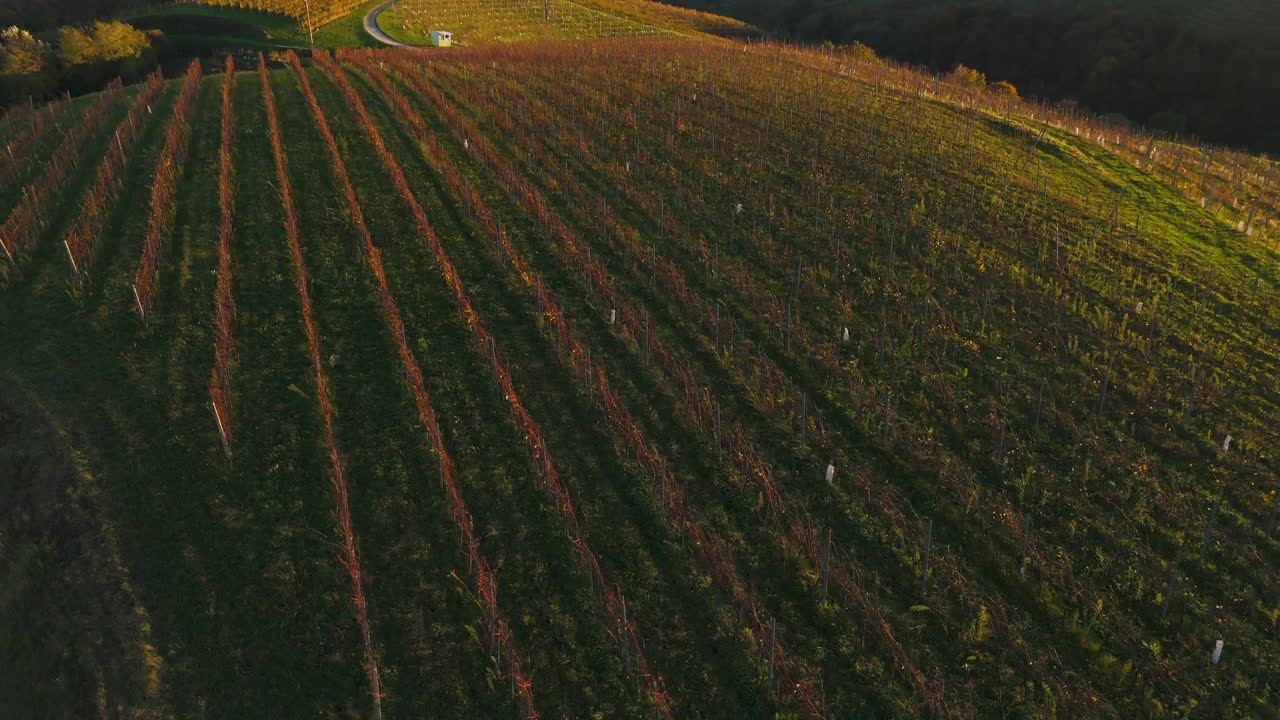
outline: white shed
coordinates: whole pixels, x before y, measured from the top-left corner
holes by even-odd
[[[452,43],[452,32],[441,30],[433,30],[431,33],[431,44],[435,47],[450,47]]]

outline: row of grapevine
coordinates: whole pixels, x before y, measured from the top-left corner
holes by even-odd
[[[122,83],[117,79],[110,84],[84,111],[74,128],[66,135],[45,166],[44,172],[24,190],[22,198],[0,227],[0,248],[11,263],[16,263],[18,255],[29,252],[35,248],[42,230],[46,227],[48,220],[44,213],[56,193],[67,178],[78,160],[82,146],[104,123],[110,109],[123,92]]]
[[[512,264],[515,274],[532,294],[553,326],[558,350],[575,376],[587,379],[585,385],[604,408],[606,417],[630,453],[652,473],[664,509],[673,515],[679,525],[691,534],[696,546],[704,553],[712,573],[724,590],[756,625],[755,630],[762,655],[774,655],[784,681],[778,685],[812,710],[817,706],[811,695],[815,682],[805,669],[791,663],[778,643],[769,641],[769,627],[762,613],[746,595],[727,559],[732,556],[727,547],[702,531],[683,503],[683,492],[659,451],[648,441],[622,405],[609,389],[603,370],[592,366],[590,350],[567,330],[564,317],[520,255],[500,231],[476,194],[448,164],[434,138],[427,138],[421,145],[430,162],[448,181],[455,195],[462,198],[482,226],[499,244],[503,258]],[[538,194],[493,155],[483,136],[472,129],[462,134],[500,175],[508,191],[552,236],[569,242],[570,232]],[[429,85],[421,83],[411,69],[397,65],[419,92],[451,122],[456,123],[460,119],[449,104]],[[621,328],[637,348],[641,345],[640,318],[625,305],[621,305]],[[607,274],[594,264],[586,269],[593,286],[608,288]],[[409,111],[401,96],[383,81],[379,83],[382,94],[401,98],[402,113]]]
[[[504,107],[511,107],[516,104],[509,98],[500,103]],[[1018,517],[1018,514],[1011,512],[1007,514],[1002,513],[998,513],[998,515],[1014,518]],[[654,206],[653,210],[655,215],[659,214],[658,208]],[[528,147],[522,143],[517,143],[519,147]],[[708,252],[707,262],[711,262],[710,254]],[[579,152],[581,148],[575,146],[575,152]],[[785,267],[785,263],[777,263],[781,267]],[[587,105],[596,106],[594,103],[587,103]],[[712,327],[710,320],[708,323],[708,327]],[[613,103],[617,101],[609,101]]]
[[[1104,390],[1103,392],[1105,392]]]
[[[375,719],[381,719],[382,694],[380,677],[364,590],[364,584],[349,506],[346,471],[337,443],[332,402],[314,318],[305,265],[302,254],[299,226],[287,173],[287,161],[283,149],[280,124],[264,58],[259,55],[259,71],[279,191],[283,209],[283,219],[294,286],[300,305],[307,342],[312,378],[322,421],[325,443],[329,456],[330,478],[335,494],[335,514],[341,535],[341,553],[339,561],[349,578],[354,614],[361,635],[365,658],[364,667]]]
[[[566,254],[568,266],[582,269],[591,279],[589,285],[605,306],[617,308],[620,327],[636,338],[635,347],[645,347],[655,366],[663,370],[689,407],[696,424],[714,432],[744,476],[759,482],[774,518],[781,518],[801,547],[808,549],[809,560],[814,568],[835,567],[833,575],[838,592],[863,614],[876,619],[874,626],[887,648],[923,697],[940,701],[938,694],[918,671],[877,609],[877,602],[865,592],[856,563],[837,549],[835,564],[826,555],[825,532],[804,522],[790,523],[799,516],[790,510],[784,493],[774,482],[772,472],[765,467],[758,452],[737,423],[719,418],[717,400],[703,388],[696,371],[676,358],[652,330],[648,318],[631,309],[639,305],[618,294],[598,259],[592,259],[562,223],[546,211],[547,204],[521,178],[519,174],[498,157],[477,129],[459,115],[451,102],[443,97],[432,87],[415,78],[415,86],[440,112],[459,136],[465,138],[512,196],[543,225],[549,228],[549,234]],[[702,305],[683,285],[678,272],[668,266],[662,273],[663,278],[672,280],[668,288],[685,308]],[[529,148],[536,143],[513,128],[503,128],[511,131],[518,146]],[[622,244],[634,244],[634,238],[616,229],[609,233]],[[589,200],[575,195],[578,204],[586,204]]]
[[[0,156],[0,189],[5,189],[28,167],[39,144],[51,128],[56,127],[61,131],[62,120],[72,105],[69,93],[49,103],[40,110],[28,112],[25,121],[14,121],[22,123],[21,129],[5,143],[5,153]]]
[[[1005,517],[1009,519],[1009,524],[1012,525],[1017,524],[1016,518],[1020,515],[1015,512],[1003,513],[1005,512],[998,512],[995,516],[1001,517]],[[807,288],[809,285],[809,281],[811,280],[811,276],[807,275],[805,277],[806,282],[804,284]],[[785,267],[785,263],[777,263],[780,267]],[[781,104],[785,106],[789,104],[785,102]],[[1161,674],[1161,671],[1157,670],[1157,674]],[[809,292],[818,292],[814,289]],[[803,133],[796,133],[799,135],[803,135]],[[1054,324],[1051,322],[1050,327]]]
[[[231,245],[235,196],[232,151],[232,135],[234,114],[232,98],[235,78],[235,66],[232,57],[226,56],[222,90],[219,159],[219,214],[214,321],[214,362],[209,383],[209,396],[225,454],[231,460],[233,431],[232,420],[231,392],[234,310],[232,295],[232,260]]]
[[[754,282],[741,263],[732,257],[726,257],[718,267],[721,274],[730,278],[730,284],[747,283],[747,287]],[[659,233],[675,233],[683,243],[699,244],[698,239],[686,236],[680,229],[679,223],[669,220],[659,225]],[[624,191],[622,191],[655,216],[660,214],[659,202]],[[790,336],[798,346],[808,345],[805,332],[797,320],[796,326],[790,329]],[[837,343],[834,339],[813,347],[812,351],[822,358],[826,358]],[[772,299],[764,298],[764,301],[771,304],[765,314],[774,317],[782,316],[785,320],[786,311],[784,305],[775,305]],[[710,248],[705,248],[698,251],[699,260],[715,267],[716,251]],[[608,168],[610,172],[620,172],[621,168],[614,169],[616,162],[602,162],[588,149],[590,156],[589,162],[594,166]],[[669,272],[663,268],[664,260],[650,260],[658,265],[658,274],[665,274]],[[637,152],[635,163],[647,168],[647,164],[640,159],[648,155]],[[786,267],[785,258],[770,256],[779,261],[779,267]],[[727,111],[727,108],[716,107],[714,111],[717,116]],[[712,168],[707,172],[727,172],[722,168]],[[826,433],[820,426],[817,430],[820,438]],[[574,146],[575,151],[580,150],[586,146],[579,144]],[[600,127],[598,123],[588,123],[595,130]],[[733,122],[738,122],[736,107]],[[808,281],[809,275],[803,275],[804,279]],[[698,179],[700,183],[706,179]],[[757,247],[754,251],[762,251]],[[713,324],[713,319],[708,324]]]
[[[127,153],[142,130],[145,116],[150,113],[150,104],[165,86],[163,76],[157,71],[148,77],[133,100],[126,117],[115,127],[112,140],[87,192],[77,220],[64,234],[62,242],[73,272],[78,275],[88,269],[100,234],[108,219],[122,182],[120,175],[128,159]]]
[[[607,235],[617,238],[616,247],[634,247],[631,263],[641,272],[641,267],[652,267],[652,281],[656,283],[661,279],[671,297],[679,298],[679,307],[686,312],[691,306],[700,310],[693,315],[702,315],[702,322],[698,323],[705,338],[695,342],[705,343],[708,352],[724,353],[726,358],[742,361],[750,359],[749,346],[739,347],[738,341],[744,333],[738,322],[744,318],[732,318],[722,313],[719,302],[708,303],[689,293],[687,276],[650,252],[650,248],[638,248],[634,238],[628,241],[626,235],[632,231],[624,227],[612,227],[615,221],[610,217],[602,214],[593,221],[608,228]],[[761,408],[775,415],[773,422],[777,427],[795,428],[795,441],[800,448],[815,447],[803,464],[814,468],[813,475],[820,475],[822,466],[828,466],[828,473],[839,466],[842,475],[865,485],[866,476],[855,463],[835,449],[827,446],[825,425],[816,407],[811,405],[812,414],[805,412],[807,399],[797,394],[795,403],[770,404]],[[792,394],[786,383],[786,375],[765,358],[764,372],[758,370],[745,372],[742,376],[752,381],[743,385],[746,391],[755,397],[760,391],[756,384],[763,382],[769,397],[784,396]],[[884,516],[892,533],[904,541],[903,528],[921,521],[908,523],[897,508],[910,506],[902,504],[903,497],[894,498],[893,486],[889,485],[883,490],[876,488],[877,495],[887,491],[891,497],[879,501],[868,508],[871,512]],[[742,270],[721,259],[718,274],[731,285],[748,283],[740,275]],[[717,401],[703,405],[704,428],[718,425],[719,405]],[[573,187],[573,181],[560,175],[561,163],[548,161],[544,168],[533,170],[534,175],[547,172]],[[714,270],[718,255],[725,255],[720,250],[705,249],[699,259]],[[536,142],[515,131],[505,133],[516,138],[514,145],[522,150],[535,146]],[[576,157],[587,157],[592,154],[589,146],[578,139],[572,145],[572,154]],[[950,577],[954,570],[944,564],[942,568],[934,569],[943,571],[940,582],[953,587],[960,578]],[[650,218],[664,218],[661,202],[643,205]],[[595,174],[622,172],[620,159],[616,164],[598,165]],[[657,235],[672,235],[674,220],[666,219],[659,223]],[[971,590],[962,592],[976,613],[982,598]],[[497,106],[508,107],[518,104],[520,100],[508,96],[497,100]],[[856,499],[866,494],[869,499],[872,488],[867,485],[845,499]],[[752,296],[751,303],[769,302],[767,292]],[[599,204],[598,200],[592,201],[578,193],[579,203],[584,205]],[[630,181],[624,178],[619,183],[624,195]],[[1001,615],[992,608],[987,608],[997,623]],[[678,388],[684,382],[679,374],[672,378]],[[697,243],[681,236],[681,246],[691,243],[696,247]],[[645,286],[649,285],[650,270],[644,269]],[[670,219],[676,209],[668,205],[666,216]],[[911,548],[901,548],[905,552],[910,561]],[[832,488],[841,493],[843,482]],[[643,154],[637,153],[635,162],[639,162]],[[662,182],[669,187],[672,177]],[[504,118],[500,117],[495,120],[501,126]],[[618,101],[610,100],[610,106],[616,105]],[[584,105],[597,107],[593,101]],[[787,331],[780,321],[780,330]],[[927,562],[924,573],[930,572]],[[605,124],[601,128],[617,126]],[[782,317],[790,313],[777,313]],[[962,581],[958,589],[965,588]],[[563,112],[557,120],[563,120]],[[905,567],[911,570],[913,563]],[[779,267],[787,266],[784,261]],[[627,169],[634,175],[635,170]]]
[[[816,402],[812,406],[812,415],[809,417],[814,421],[814,426],[803,430],[808,437],[813,439],[815,443],[821,443],[820,447],[826,444],[822,439],[825,434],[822,424],[815,422],[823,417]],[[722,259],[719,268],[721,276],[731,278],[730,285],[744,285],[749,288],[751,284],[748,277],[734,270],[734,269],[727,259]],[[695,303],[695,305],[700,304],[704,306],[705,320],[704,320],[706,328],[718,327],[718,314],[713,307],[707,309],[705,303]],[[794,342],[797,347],[803,347],[802,339],[796,331],[791,327],[785,327],[781,319],[779,321],[779,329],[788,334],[788,343]],[[847,460],[840,460],[841,456],[839,453],[829,449],[826,457],[837,458],[832,464],[842,467],[851,467]],[[713,266],[715,255],[709,248],[703,252],[702,257],[706,264]],[[679,227],[671,221],[668,221],[666,225],[659,230],[674,234],[678,234]],[[821,357],[827,352],[826,345],[822,347],[814,347],[809,355]],[[763,299],[768,297],[768,293],[758,292],[751,295],[753,302],[758,303]],[[649,211],[655,216],[659,215],[660,210],[655,202],[652,206],[647,206]],[[685,282],[685,275],[681,275],[678,271],[673,274],[681,283]],[[667,275],[662,271],[661,262],[657,271],[657,276]],[[577,152],[583,152],[584,146],[578,145],[573,149]],[[682,242],[692,242],[686,236],[680,235]],[[778,266],[786,268],[786,262],[781,262]],[[735,350],[734,354],[735,358],[742,354]],[[780,317],[784,315],[781,311],[774,314]],[[949,580],[943,579],[942,581],[950,584]],[[785,377],[778,373],[777,377]],[[801,402],[796,404],[801,407]],[[778,312],[783,308],[777,308]],[[790,325],[790,320],[786,322]],[[1011,516],[1016,517],[1016,515],[1011,514]],[[509,104],[510,100],[505,101]],[[721,110],[717,108],[718,113]],[[803,398],[796,398],[799,400]]]
[[[639,673],[646,685],[650,699],[663,716],[672,717],[669,699],[664,691],[661,677],[651,670],[638,641],[634,623],[628,620],[615,584],[605,577],[590,547],[586,531],[581,527],[570,494],[561,481],[539,426],[523,405],[499,356],[495,339],[489,332],[471,306],[469,298],[449,257],[441,245],[421,206],[410,189],[398,162],[387,150],[362,101],[352,88],[342,71],[325,53],[313,56],[318,64],[337,84],[374,147],[384,167],[440,266],[472,333],[478,352],[487,356],[517,423],[523,430],[534,462],[540,469],[544,486],[564,523],[566,532],[579,554],[579,560],[597,588],[611,621],[629,640]]]
[[[419,418],[430,435],[435,450],[441,461],[442,482],[450,496],[450,509],[468,552],[469,567],[473,573],[476,592],[487,614],[501,654],[506,656],[513,686],[519,690],[529,717],[537,717],[531,683],[524,670],[509,627],[498,610],[496,573],[480,553],[480,541],[474,530],[472,519],[457,488],[451,457],[446,448],[421,372],[406,343],[400,312],[387,283],[379,251],[372,241],[332,133],[296,56],[290,54],[289,59],[295,70],[310,110],[323,137],[336,173],[341,183],[367,258],[379,287],[385,315],[419,413]]]
[[[162,253],[167,247],[175,215],[174,198],[188,150],[190,131],[187,115],[202,75],[201,64],[197,59],[189,64],[171,115],[164,131],[164,145],[156,163],[149,204],[149,219],[140,262],[133,279],[133,292],[137,311],[144,324],[153,301],[154,285]]]
[[[771,622],[737,579],[726,544],[701,529],[690,508],[685,505],[684,492],[657,446],[652,444],[609,387],[603,368],[591,364],[591,349],[568,328],[564,314],[499,226],[483,201],[447,159],[433,137],[422,136],[419,143],[426,159],[445,179],[454,196],[459,197],[484,231],[498,243],[500,255],[511,264],[512,274],[519,279],[552,326],[557,353],[569,371],[598,403],[620,441],[622,454],[642,463],[654,476],[655,494],[662,498],[660,505],[693,540],[725,594],[740,608],[742,617],[753,620],[758,650],[777,672],[777,688],[807,711],[820,716],[817,680],[811,671],[791,660],[773,635]],[[568,239],[570,232],[539,196],[495,156],[482,136],[470,131],[464,134],[503,180],[505,187],[551,235]],[[416,127],[422,124],[399,93],[357,56],[352,56],[378,86],[380,94],[391,98],[405,121]],[[607,275],[594,263],[584,268],[607,305],[613,298]],[[421,94],[453,122],[460,120],[449,104],[429,86],[419,86]],[[641,332],[631,333],[630,322],[635,322],[639,331],[639,317],[622,305],[622,328],[637,348],[643,344]],[[402,69],[410,78],[413,70]]]
[[[597,221],[607,226],[607,234],[616,239],[615,246],[631,248],[636,267],[652,267],[653,282],[661,282],[680,302],[681,308],[694,309],[702,319],[701,326],[714,331],[714,337],[707,337],[708,349],[718,352],[730,342],[721,337],[721,325],[734,327],[733,335],[739,334],[737,319],[730,320],[714,302],[709,302],[688,286],[687,274],[665,258],[660,257],[640,245],[634,232],[607,213]],[[698,255],[706,264],[715,266],[720,276],[728,279],[731,285],[751,287],[752,281],[727,253],[703,247]],[[842,468],[853,467],[830,442],[830,438],[815,407],[813,427],[804,429],[805,439],[822,449],[816,455]],[[785,393],[785,373],[765,358],[763,370],[748,368],[742,372],[744,376],[761,378],[769,394]],[[657,231],[679,240],[681,246],[697,247],[701,241],[683,234],[673,213],[667,213]],[[548,162],[551,172],[576,194],[580,203],[589,204],[591,200],[575,180],[562,174],[558,163]],[[608,172],[622,170],[604,163],[595,163],[593,147],[580,139],[573,146],[573,152]],[[752,297],[755,304],[766,303],[766,314],[784,317],[788,312],[781,306],[775,306],[766,292]],[[516,128],[504,127],[516,138],[518,147],[537,147],[537,141]],[[711,403],[703,402],[700,411],[704,426],[710,424],[716,412],[713,397]],[[652,218],[665,215],[657,203],[642,202],[641,206]],[[834,340],[826,345],[813,348],[813,352],[823,357],[834,345]],[[740,362],[748,361],[752,356],[736,348],[732,355]],[[587,126],[604,131],[608,123],[585,121]],[[625,183],[620,183],[623,194],[637,200]],[[503,105],[518,101],[509,95],[498,100]],[[890,526],[901,527],[903,518],[890,519]],[[801,339],[793,327],[790,332],[798,346]],[[775,419],[783,426],[793,425],[780,416]],[[902,498],[886,503],[890,507],[898,505]],[[677,374],[677,387],[681,382],[682,374]],[[772,410],[789,410],[785,405]],[[638,153],[635,163],[641,163]]]

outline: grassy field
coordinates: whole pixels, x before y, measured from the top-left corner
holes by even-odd
[[[1277,704],[1276,444],[1280,287],[1266,168],[1257,158],[1150,153],[1142,136],[943,84],[888,65],[790,47],[660,38],[497,45],[448,53],[358,50],[195,79],[186,133],[172,121],[183,81],[73,101],[0,193],[0,215],[30,219],[30,242],[0,255],[0,477],[13,500],[1,510],[0,655],[0,705],[21,718],[64,716],[341,718],[354,717],[1274,717]],[[162,249],[153,302],[143,323],[134,289],[145,245]],[[92,227],[83,255],[62,244],[71,227]],[[90,119],[71,165],[51,161]],[[88,190],[116,162],[114,192]],[[23,194],[53,172],[58,193]],[[218,330],[221,292],[232,322]]]

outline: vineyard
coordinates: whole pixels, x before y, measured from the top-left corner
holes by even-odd
[[[452,3],[405,0],[383,15],[383,28],[414,36],[444,26],[472,45],[535,37],[661,36],[582,42],[244,57],[7,113],[0,128],[0,487],[17,500],[0,509],[0,643],[10,672],[0,680],[0,708],[30,708],[16,717],[543,718],[1267,718],[1280,716],[1277,429],[1280,419],[1280,180],[1268,159],[1168,142],[1068,110],[999,97],[877,61],[768,43],[737,44],[669,36],[738,32],[692,13],[638,9],[646,0]],[[91,600],[61,589],[92,582]],[[27,508],[59,508],[53,524]]]
[[[290,0],[193,0],[195,4],[246,10],[260,11],[293,18],[305,27],[319,27],[343,18],[362,5],[367,4],[368,0]]]
[[[379,26],[397,41],[412,45],[429,45],[431,30],[449,30],[455,34],[455,43],[475,45],[542,39],[583,39],[691,35],[709,35],[729,37],[746,37],[760,35],[755,28],[736,20],[650,0],[400,0],[379,17]]]

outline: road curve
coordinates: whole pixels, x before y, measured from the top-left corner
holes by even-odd
[[[394,4],[398,0],[387,0],[370,11],[365,17],[363,23],[365,31],[376,40],[385,45],[393,47],[409,47],[409,46],[394,40],[380,29],[377,23],[377,19],[380,14],[389,7]]]

